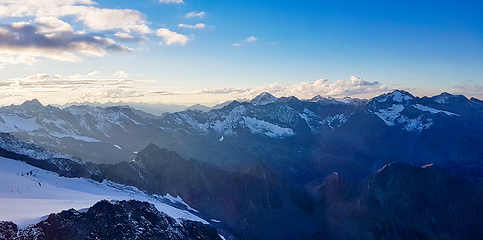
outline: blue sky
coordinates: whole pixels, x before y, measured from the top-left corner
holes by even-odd
[[[294,95],[300,98],[310,98],[317,94],[335,97],[370,97],[396,89],[406,89],[416,95],[434,95],[444,91],[483,98],[483,19],[481,15],[483,5],[482,1],[332,1],[221,1],[159,0],[119,1],[63,0],[4,0],[0,5],[0,78],[0,103],[7,104],[19,102],[35,97],[45,103],[61,103],[78,101],[192,102],[211,103],[240,98],[250,98],[263,91],[269,91],[278,96]],[[27,27],[34,29],[35,33],[24,34]]]

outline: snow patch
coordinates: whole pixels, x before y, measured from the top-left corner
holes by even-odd
[[[175,198],[171,195],[168,193],[167,192],[166,196],[163,197],[167,199],[171,202],[175,204],[181,204],[188,208],[186,209],[196,212],[200,212],[197,210],[192,208],[186,203],[185,203],[183,199],[180,199],[182,198],[178,196]]]
[[[230,112],[228,116],[223,116],[221,117],[225,119],[223,121],[217,120],[214,122],[210,124],[210,128],[220,133],[227,135],[231,135],[235,134],[233,130],[234,127],[237,122],[246,111],[246,108],[241,105],[236,107],[231,111]]]
[[[208,224],[206,220],[200,218],[185,210],[178,209],[163,202],[165,198],[155,195],[149,195],[134,187],[127,186],[107,181],[101,183],[82,178],[64,178],[55,173],[40,169],[19,161],[0,157],[0,183],[0,220],[7,221],[12,221],[16,223],[21,227],[36,223],[44,216],[72,208],[77,209],[84,209],[90,207],[99,201],[104,199],[109,200],[127,200],[134,199],[140,201],[146,201],[155,205],[158,210],[164,212],[172,217],[197,221]]]
[[[431,120],[431,119],[424,121],[424,120],[421,115],[418,118],[414,119],[410,119],[404,116],[400,118],[399,117],[398,121],[405,125],[404,126],[403,128],[408,131],[416,131],[420,132],[425,129],[428,129],[433,123]]]
[[[203,132],[207,131],[207,130],[209,126],[208,122],[203,124],[201,123],[199,123],[194,119],[186,114],[182,113],[177,113],[178,117],[182,119],[185,122],[192,126],[192,128],[193,128],[199,131]]]
[[[404,101],[410,100],[413,98],[407,95],[403,95],[401,92],[397,91],[396,91],[392,93],[393,99],[393,101],[397,102],[401,102],[400,103]]]
[[[352,114],[348,115],[342,114],[338,114],[333,116],[325,118],[321,123],[323,124],[327,124],[331,129],[335,129],[333,125],[334,122],[336,122],[339,124],[335,127],[339,127],[343,124],[347,122],[346,121],[352,116]]]
[[[392,107],[390,107],[386,109],[381,109],[377,112],[374,113],[386,123],[386,125],[390,126],[394,126],[395,125],[394,120],[395,120],[402,115],[399,114],[404,110],[404,106],[399,104],[393,104]]]
[[[224,140],[224,136],[221,136],[219,140],[219,142],[225,141]]]
[[[3,132],[32,131],[38,130],[40,129],[40,125],[36,122],[37,117],[29,118],[23,118],[15,115],[1,114],[0,115],[0,131]]]
[[[275,138],[278,137],[291,136],[294,134],[292,129],[288,128],[284,128],[277,125],[266,122],[262,120],[258,120],[258,119],[245,116],[243,118],[243,124],[250,129],[251,133],[259,134],[263,134],[269,137]]]
[[[351,101],[351,98],[344,97],[346,98],[334,98],[335,100],[342,103],[349,104],[353,101]]]
[[[68,134],[54,133],[52,132],[48,134],[50,135],[59,138],[72,138],[76,140],[87,142],[95,143],[99,142],[103,142],[101,140],[95,139],[90,137],[77,135],[75,134]]]
[[[389,126],[395,126],[396,122],[401,125],[407,131],[417,131],[421,132],[423,130],[429,128],[433,124],[432,119],[424,119],[422,115],[413,119],[408,118],[407,116],[401,115],[401,113],[404,109],[404,106],[399,104],[393,104],[393,106],[389,108],[385,109],[381,109],[377,112],[373,112]]]
[[[438,110],[430,107],[419,104],[414,104],[413,107],[422,111],[424,111],[432,113],[432,114],[443,113],[447,114],[449,116],[460,116],[460,115],[446,111],[442,110]]]

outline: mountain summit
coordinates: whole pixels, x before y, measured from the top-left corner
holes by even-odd
[[[251,100],[250,103],[254,105],[266,105],[272,103],[273,103],[279,99],[267,92],[263,92]]]

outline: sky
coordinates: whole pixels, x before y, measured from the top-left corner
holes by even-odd
[[[35,97],[44,104],[63,104],[73,102],[129,102],[190,104],[199,103],[209,105],[239,98],[251,98],[267,90],[277,97],[293,95],[304,100],[318,94],[325,97],[349,97],[369,98],[398,89],[406,90],[417,96],[431,96],[445,92],[483,99],[483,1],[324,1],[244,0],[226,1],[162,0],[0,0],[0,105],[18,104]]]

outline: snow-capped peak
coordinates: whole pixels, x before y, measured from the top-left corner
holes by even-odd
[[[400,103],[404,101],[410,100],[414,98],[411,94],[405,91],[399,90],[395,90],[395,91],[391,93],[392,97],[392,100],[396,102],[400,102]]]
[[[268,104],[273,103],[278,100],[278,98],[274,96],[267,92],[263,92],[251,100],[250,103],[254,105],[264,105]]]

